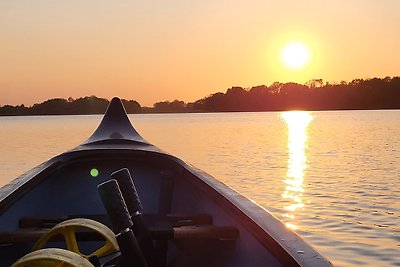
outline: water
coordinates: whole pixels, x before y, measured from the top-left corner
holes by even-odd
[[[206,171],[226,184],[269,210],[317,249],[337,266],[400,266],[400,111],[358,111],[273,113],[165,114],[131,115],[130,119],[145,139],[165,150]],[[101,116],[45,116],[41,117],[0,117],[0,186],[47,159],[81,143],[92,133],[100,121]]]

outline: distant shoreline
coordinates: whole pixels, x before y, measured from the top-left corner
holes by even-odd
[[[227,112],[263,112],[297,110],[318,111],[343,110],[375,110],[400,109],[400,77],[384,77],[386,78],[356,79],[348,83],[343,81],[338,84],[325,83],[320,79],[311,80],[304,85],[290,82],[286,83],[276,82],[269,86],[261,85],[249,88],[235,87],[227,89],[225,93],[219,92],[215,93],[191,103],[186,103],[180,100],[156,102],[152,107],[143,107],[135,100],[122,100],[128,114],[177,113],[204,113]],[[60,98],[50,99],[30,107],[22,105],[13,106],[7,105],[0,107],[0,116],[23,116],[46,115],[77,115],[104,114],[110,100],[93,96],[87,96],[76,99],[64,99]]]
[[[333,111],[331,112],[340,111],[391,111],[400,110],[400,108],[381,108],[379,109],[335,109],[313,110],[302,110],[298,109],[290,110],[274,110],[252,111],[193,111],[171,112],[149,112],[131,113],[127,112],[127,114],[183,114],[193,114],[224,113],[246,113],[269,112],[286,112],[295,111],[318,112],[324,112]],[[97,113],[75,114],[23,114],[25,115],[18,114],[10,115],[4,114],[0,114],[0,117],[21,117],[26,116],[24,117],[45,116],[74,116],[97,115],[103,115],[104,113]]]

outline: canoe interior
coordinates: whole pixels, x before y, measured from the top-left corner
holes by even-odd
[[[214,225],[227,226],[235,226],[240,232],[240,242],[233,240],[168,241],[167,266],[246,266],[250,261],[255,266],[283,266],[252,234],[247,231],[247,225],[238,221],[233,210],[227,206],[218,198],[213,190],[200,183],[193,174],[169,156],[159,153],[116,149],[114,150],[100,150],[89,155],[75,155],[65,162],[56,160],[51,166],[52,172],[36,176],[37,185],[31,188],[12,201],[0,217],[0,232],[19,230],[19,219],[25,216],[47,216],[52,217],[70,215],[87,215],[106,214],[97,190],[97,184],[109,179],[111,173],[118,169],[126,167],[130,170],[144,207],[144,213],[166,214],[171,213],[185,213],[189,214],[206,213],[212,216]],[[3,244],[0,248],[1,266],[7,266],[22,256],[31,251],[33,243],[25,244]],[[100,174],[96,177],[92,177],[89,171],[95,167]]]

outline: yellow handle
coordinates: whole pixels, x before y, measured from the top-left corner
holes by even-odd
[[[32,252],[24,256],[14,263],[11,267],[94,267],[86,258],[75,253],[67,250],[56,248],[46,248],[48,249],[43,249]]]

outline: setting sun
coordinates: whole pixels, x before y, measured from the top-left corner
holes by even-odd
[[[298,42],[293,42],[288,44],[283,48],[281,56],[282,61],[284,65],[290,68],[295,69],[301,68],[307,64],[310,58],[309,51],[306,46],[302,43]]]

